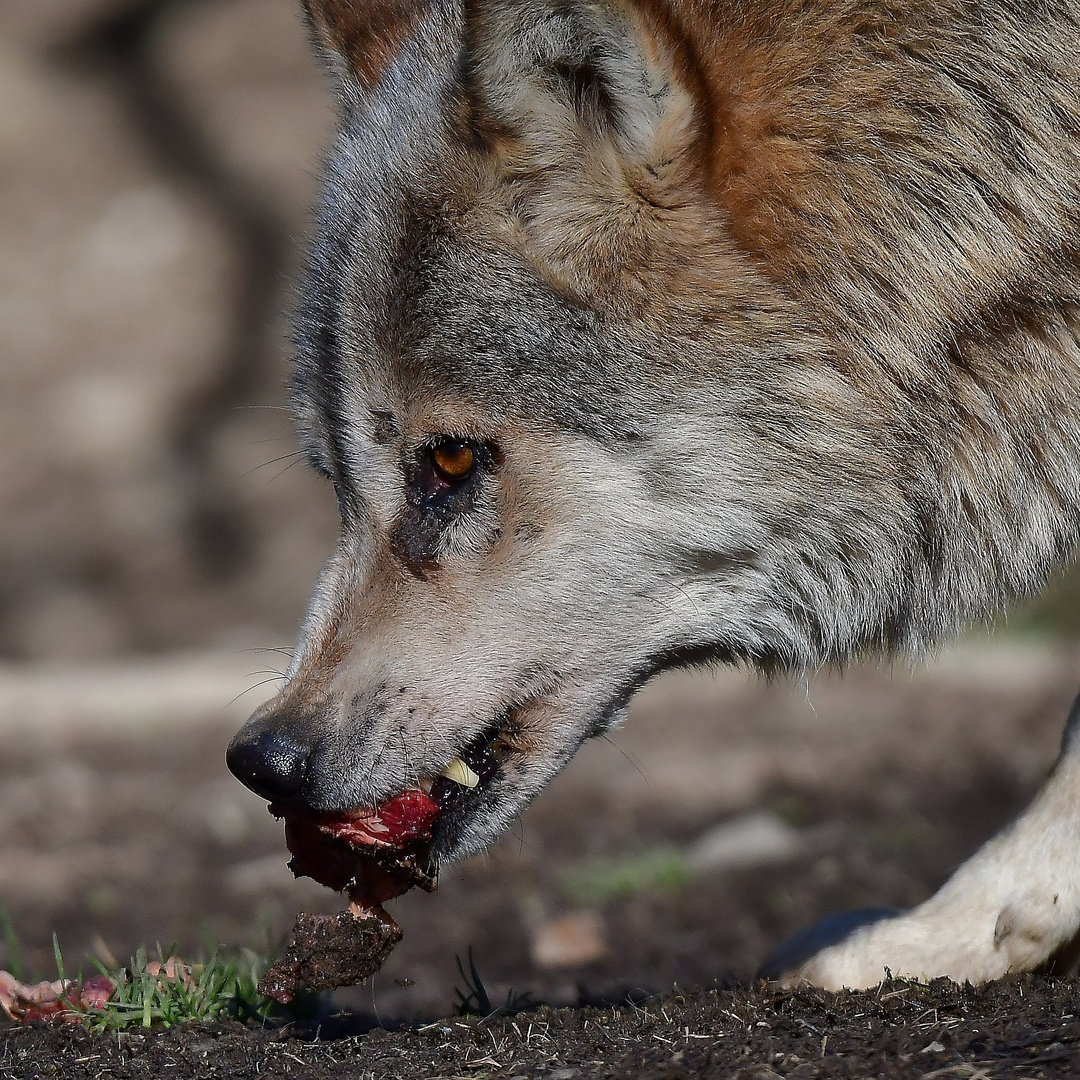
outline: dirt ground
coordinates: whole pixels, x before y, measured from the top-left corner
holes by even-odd
[[[324,1003],[315,1044],[298,1031],[249,1031],[233,1024],[207,1030],[93,1039],[80,1032],[0,1028],[0,1077],[173,1075],[444,1076],[885,1076],[1067,1075],[1080,1070],[1077,982],[1030,977],[981,991],[896,986],[867,995],[790,994],[754,987],[752,975],[773,946],[827,913],[859,906],[916,904],[1024,803],[1049,767],[1080,669],[1077,649],[962,648],[912,674],[867,667],[801,684],[764,684],[737,672],[667,677],[642,693],[624,730],[586,748],[508,837],[486,856],[445,869],[438,893],[409,895],[392,905],[406,938],[372,984]],[[26,968],[48,975],[54,929],[70,966],[86,954],[127,956],[142,942],[176,943],[190,955],[206,941],[261,946],[280,939],[298,909],[334,911],[338,897],[287,872],[279,824],[224,771],[222,751],[248,702],[223,706],[248,667],[195,657],[124,669],[0,673],[0,899],[17,932]],[[470,950],[491,1005],[540,1010],[482,1020],[457,1017]]]
[[[509,1016],[454,1018],[418,1029],[380,1030],[338,1038],[300,1039],[291,1031],[248,1030],[236,1023],[96,1039],[79,1030],[31,1029],[1,1033],[0,1076],[22,1079],[47,1076],[132,1078],[145,1076],[383,1078],[399,1080],[440,1077],[640,1078],[644,1080],[682,1080],[689,1077],[758,1079],[835,1077],[944,1078],[1066,1077],[1080,1075],[1080,1025],[1075,982],[1027,976],[980,989],[939,982],[927,987],[887,983],[873,992],[833,995],[811,990],[778,993],[767,988],[675,992],[622,1008],[555,1009],[543,1007]]]

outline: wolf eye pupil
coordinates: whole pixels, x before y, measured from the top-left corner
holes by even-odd
[[[468,443],[460,442],[448,442],[440,445],[432,449],[432,459],[439,472],[445,477],[451,480],[460,480],[467,476],[474,464],[475,458],[474,451]]]

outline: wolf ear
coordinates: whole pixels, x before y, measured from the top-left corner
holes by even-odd
[[[575,151],[604,145],[621,159],[623,167],[641,175],[649,187],[676,181],[676,173],[685,176],[688,152],[698,140],[698,112],[694,94],[701,80],[689,52],[671,26],[655,16],[652,5],[626,0],[477,0],[468,24],[475,77],[486,106],[501,123],[552,164]]]
[[[349,74],[360,81],[362,87],[367,90],[378,80],[395,56],[410,37],[421,13],[426,7],[425,0],[302,0],[316,45],[323,50],[331,65],[341,75]]]

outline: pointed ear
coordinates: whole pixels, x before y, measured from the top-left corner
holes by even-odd
[[[338,74],[358,79],[362,88],[369,89],[380,77],[400,50],[413,35],[415,27],[428,5],[426,0],[302,0],[314,40]]]
[[[554,288],[585,303],[626,311],[648,311],[652,297],[682,290],[689,304],[699,302],[689,284],[693,274],[724,281],[735,269],[735,255],[708,192],[710,116],[704,76],[678,26],[664,20],[664,0],[473,0],[466,25],[468,93],[498,177],[503,180],[523,253]]]
[[[476,0],[468,25],[476,83],[485,106],[503,126],[518,137],[548,165],[561,167],[582,154],[617,161],[634,187],[650,199],[655,192],[663,202],[663,189],[685,179],[701,132],[699,100],[702,81],[689,49],[671,24],[656,13],[663,6],[628,0]]]

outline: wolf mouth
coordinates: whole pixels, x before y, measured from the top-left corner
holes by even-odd
[[[436,775],[421,777],[415,786],[372,807],[346,811],[317,811],[293,801],[272,802],[267,809],[285,823],[286,843],[292,855],[289,866],[296,877],[307,876],[337,891],[348,891],[352,901],[364,908],[374,907],[415,887],[433,892],[437,885],[439,852],[450,846],[449,833],[460,827],[461,820],[477,810],[486,791],[516,748],[512,740],[512,709],[462,750],[459,756]]]

